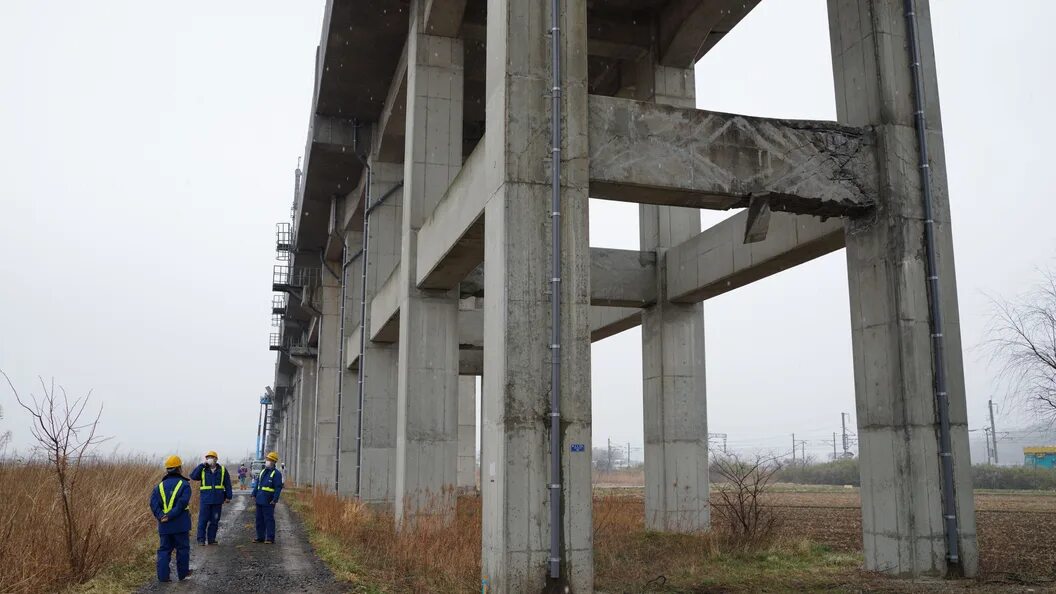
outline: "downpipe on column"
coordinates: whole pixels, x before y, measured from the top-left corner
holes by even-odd
[[[918,143],[920,179],[924,214],[924,233],[929,314],[930,318],[935,399],[939,422],[939,443],[940,469],[943,484],[942,503],[948,566],[956,569],[960,567],[958,534],[959,530],[956,508],[948,389],[945,362],[944,328],[936,251],[936,236],[934,220],[926,120],[922,67],[918,35],[918,25],[914,0],[903,0],[912,73],[916,132]]]
[[[561,387],[561,253],[562,246],[561,227],[561,109],[562,92],[561,83],[561,69],[560,0],[551,0],[551,22],[550,33],[552,65],[551,112],[551,274],[551,315],[552,319],[550,352],[551,356],[550,429],[550,474],[549,497],[550,527],[549,576],[551,580],[559,580],[561,576],[562,499],[560,419]]]
[[[335,453],[335,470],[334,489],[335,493],[340,493],[340,466],[341,446],[343,383],[345,354],[345,310],[347,275],[348,262],[347,257],[347,246],[344,240],[344,233],[341,232],[342,244],[340,287],[340,311],[338,357],[337,379],[336,428]]]

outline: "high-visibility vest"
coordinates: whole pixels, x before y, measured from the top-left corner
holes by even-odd
[[[174,507],[176,496],[182,486],[183,482],[182,480],[177,482],[176,486],[173,490],[170,497],[166,500],[166,495],[164,489],[164,482],[159,483],[158,487],[161,498],[163,515],[166,515],[170,513]]]
[[[258,478],[258,484],[262,483],[263,476],[267,472],[267,468],[261,471],[261,472]],[[273,492],[276,490],[272,487],[267,487],[261,486],[260,489],[266,492]],[[269,478],[273,478],[275,473],[275,469],[272,469]]]
[[[201,485],[200,490],[223,489],[224,487],[223,483],[226,475],[226,471],[225,467],[221,465],[220,468],[221,470],[220,483],[214,486],[208,486],[205,481],[206,475],[206,468],[203,467],[201,475]]]

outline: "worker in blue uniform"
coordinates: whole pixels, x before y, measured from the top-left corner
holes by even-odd
[[[253,542],[273,544],[275,539],[275,521],[274,516],[275,506],[278,502],[283,485],[283,475],[276,467],[279,459],[277,452],[268,452],[265,461],[265,467],[258,476],[253,492],[254,499],[256,506],[256,531],[257,537]]]
[[[182,581],[191,575],[189,564],[190,551],[189,536],[191,525],[189,506],[191,498],[191,486],[189,480],[182,475],[182,460],[177,456],[169,456],[165,462],[166,474],[162,480],[152,491],[150,499],[150,507],[158,522],[159,546],[157,553],[157,577],[160,582],[170,582],[170,565],[172,553],[175,549],[178,580]]]
[[[231,478],[227,473],[225,467],[218,464],[218,457],[216,451],[208,451],[205,456],[205,463],[197,465],[190,475],[190,480],[200,482],[200,504],[197,528],[196,538],[199,545],[217,545],[217,534],[223,505],[232,500],[232,491]]]

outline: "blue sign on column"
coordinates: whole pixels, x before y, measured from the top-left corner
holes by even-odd
[[[585,450],[585,445],[583,444],[577,444],[573,443],[572,445],[571,443],[571,452],[584,452]]]

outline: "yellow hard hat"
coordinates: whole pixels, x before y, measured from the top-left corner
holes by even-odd
[[[218,456],[216,452],[211,450],[205,454],[205,457],[209,457],[218,458]]]
[[[180,457],[175,455],[171,455],[165,460],[164,464],[166,469],[181,467],[182,465],[182,461]]]
[[[266,459],[274,462],[278,462],[279,458],[277,452],[273,451],[271,452],[270,452],[266,455]]]

